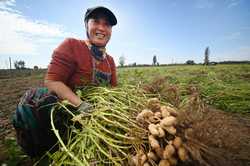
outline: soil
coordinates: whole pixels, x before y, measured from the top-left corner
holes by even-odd
[[[0,163],[6,160],[9,156],[8,157],[6,146],[4,145],[4,141],[8,139],[14,139],[15,137],[15,131],[11,123],[12,116],[21,97],[29,88],[42,86],[43,84],[43,79],[40,78],[42,77],[32,76],[27,76],[29,77],[24,77],[8,78],[0,79],[0,85],[1,89],[0,98],[0,157]]]

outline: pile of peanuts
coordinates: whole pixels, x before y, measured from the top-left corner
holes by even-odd
[[[188,160],[188,155],[187,151],[183,146],[183,142],[181,138],[176,135],[177,131],[176,129],[178,112],[173,107],[161,105],[159,100],[156,98],[152,98],[148,100],[147,109],[142,110],[137,116],[136,119],[139,123],[145,123],[148,130],[148,135],[149,149],[146,153],[145,150],[140,150],[136,155],[132,157],[132,165],[139,166],[152,166],[156,165],[161,166],[172,166],[177,165],[177,163],[181,161],[184,162]]]

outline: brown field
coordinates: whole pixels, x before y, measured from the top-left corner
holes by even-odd
[[[14,73],[11,75],[8,73],[3,74],[0,80],[1,93],[0,94],[0,152],[4,154],[0,154],[0,161],[2,161],[7,157],[5,153],[4,152],[6,149],[3,144],[4,140],[8,139],[9,138],[13,138],[15,135],[14,129],[11,123],[11,119],[20,98],[24,93],[26,90],[32,87],[38,87],[43,85],[43,71],[42,73],[38,73],[34,71],[32,72],[34,73],[29,73],[17,75]]]

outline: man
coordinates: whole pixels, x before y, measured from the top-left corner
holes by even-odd
[[[32,157],[41,156],[53,146],[56,142],[56,138],[51,130],[50,119],[51,104],[64,99],[68,100],[71,104],[75,106],[78,111],[91,112],[92,108],[90,104],[81,100],[73,91],[76,88],[80,86],[91,85],[100,85],[117,86],[116,69],[113,58],[107,54],[105,48],[111,37],[112,31],[112,27],[117,24],[117,20],[114,14],[108,9],[101,6],[92,8],[89,8],[85,14],[84,21],[86,30],[87,38],[86,40],[79,40],[71,38],[68,38],[61,43],[53,52],[52,58],[45,77],[45,88],[39,88],[28,90],[21,99],[19,103],[13,119],[13,124],[17,133],[17,141],[26,153]],[[50,105],[45,107],[44,105]]]

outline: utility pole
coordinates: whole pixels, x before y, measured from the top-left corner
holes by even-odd
[[[11,70],[11,57],[9,57],[10,70]]]
[[[10,71],[9,69],[10,76],[10,78],[12,74],[11,67],[11,57],[9,57],[9,59]]]

